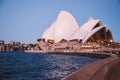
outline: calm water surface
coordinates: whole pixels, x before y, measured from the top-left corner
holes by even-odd
[[[67,55],[53,54],[49,54],[45,53],[41,54],[32,53],[16,52],[3,52],[1,53],[0,54],[0,80],[59,80],[72,72],[77,70],[84,66],[84,65],[88,64],[97,60],[100,60],[97,58],[85,57],[77,55]]]

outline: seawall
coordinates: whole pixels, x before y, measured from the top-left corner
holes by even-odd
[[[105,52],[107,51],[95,52],[90,52],[92,53],[88,52],[52,52],[36,51],[27,51],[25,52],[40,53],[45,53],[56,54],[67,55],[65,54],[72,55],[76,55],[85,56],[94,57],[103,58],[100,60],[87,65],[80,69],[70,74],[62,79],[60,80],[119,80],[120,78],[119,73],[120,75],[120,57],[117,57],[119,56],[114,53],[120,53],[120,51],[116,51],[115,49],[115,51],[111,50],[112,51],[109,51]],[[112,54],[113,53],[115,54]]]
[[[120,67],[120,59],[117,55],[113,54],[109,54],[111,57],[106,58],[92,63],[87,65],[80,69],[74,72],[60,80],[109,80],[110,76],[111,74],[112,76],[112,71],[113,73],[115,69]]]

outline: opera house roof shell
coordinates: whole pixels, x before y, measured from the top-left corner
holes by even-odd
[[[104,41],[112,42],[113,41],[112,34],[110,30],[111,29],[106,28],[106,26],[102,25],[101,26],[101,21],[99,20],[95,20],[92,18],[89,19],[86,23],[81,26],[80,27],[76,20],[71,14],[66,11],[61,11],[58,16],[57,18],[50,27],[46,29],[42,36],[42,39],[43,37],[46,41],[50,40],[54,40],[55,43],[57,43],[61,41],[62,39],[69,40],[67,41],[72,40],[74,40],[75,39],[82,42],[82,43],[91,41],[95,41],[99,42]]]

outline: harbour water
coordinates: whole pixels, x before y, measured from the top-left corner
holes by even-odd
[[[64,77],[73,72],[88,64],[93,62],[100,59],[97,58],[85,57],[77,55],[56,54],[40,53],[32,53],[16,52],[1,52],[0,55],[0,80],[59,80]]]

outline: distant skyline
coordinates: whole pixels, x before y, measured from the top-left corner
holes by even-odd
[[[100,19],[102,24],[102,25],[106,25],[106,27],[111,29],[113,36],[114,41],[116,42],[120,42],[120,4],[120,0],[79,0],[0,0],[0,40],[4,40],[6,44],[7,43],[11,41],[11,40],[23,42],[21,43],[37,43],[37,39],[41,37],[43,33],[47,28],[51,26],[51,25],[56,19],[58,15],[61,10],[65,10],[72,14],[76,19],[79,25],[81,26],[86,22],[88,21],[89,17],[93,17],[95,19]]]

